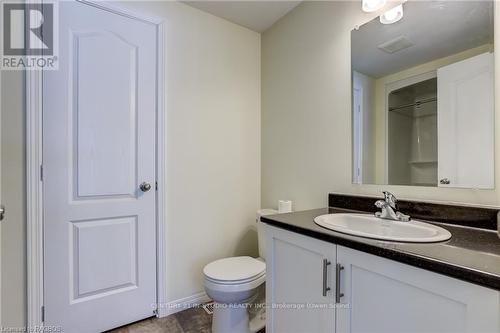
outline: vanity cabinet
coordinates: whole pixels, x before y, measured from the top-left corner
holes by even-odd
[[[266,332],[281,332],[285,333],[298,332],[335,332],[335,313],[333,309],[335,302],[333,290],[335,285],[335,281],[331,268],[335,266],[336,254],[336,248],[332,244],[269,226],[266,226],[266,301],[269,306],[266,311]]]
[[[266,332],[500,332],[500,292],[370,254],[266,225],[267,263],[267,277],[266,294],[268,307]],[[299,309],[289,307],[302,304],[306,306]],[[331,263],[323,269],[324,259]],[[327,290],[325,297],[322,290],[325,285]]]
[[[337,317],[336,324],[337,332],[499,332],[500,309],[499,305],[500,293],[496,291],[439,274],[355,250],[337,245],[337,262],[344,268],[340,275],[340,291],[344,294],[339,301],[343,306],[337,307]]]

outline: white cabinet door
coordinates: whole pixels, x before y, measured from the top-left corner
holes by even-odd
[[[266,225],[266,260],[267,264],[266,281],[266,299],[268,306],[267,313],[266,332],[312,332],[316,333],[323,332],[334,332],[335,326],[334,294],[335,278],[335,245]]]
[[[345,266],[340,276],[340,289],[344,294],[340,301],[347,306],[343,309],[337,308],[337,332],[434,332],[500,332],[500,292],[424,270],[340,246],[337,246],[337,264]]]
[[[485,53],[441,68],[437,70],[438,86],[438,180],[449,179],[449,184],[439,184],[439,186],[452,187],[493,188],[494,184],[494,64],[493,53]]]

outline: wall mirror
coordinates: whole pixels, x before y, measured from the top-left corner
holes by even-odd
[[[445,187],[480,188],[494,188],[494,46],[493,1],[409,1],[351,31],[353,170],[353,183]]]

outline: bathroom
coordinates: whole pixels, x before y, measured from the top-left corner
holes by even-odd
[[[254,263],[264,296],[290,294],[295,282],[304,292],[317,291],[313,296],[296,299],[266,299],[267,303],[349,304],[357,311],[345,288],[352,269],[339,270],[340,284],[336,278],[339,258],[361,258],[368,254],[394,281],[408,275],[411,291],[395,285],[386,300],[397,301],[397,294],[423,298],[416,290],[441,296],[417,304],[401,298],[401,311],[411,309],[442,316],[466,332],[499,331],[499,242],[496,220],[500,204],[499,181],[500,161],[495,149],[499,144],[498,91],[472,84],[474,110],[464,122],[469,128],[450,139],[451,127],[442,130],[446,107],[440,97],[440,69],[483,54],[497,61],[500,8],[494,1],[353,1],[112,1],[54,1],[56,67],[40,70],[1,69],[1,178],[0,202],[6,210],[0,225],[0,327],[12,329],[41,326],[72,332],[98,332],[116,328],[125,332],[210,332],[215,314],[209,315],[202,306],[210,302],[203,268],[217,260],[242,256],[259,259],[259,245],[258,227],[264,226],[264,239],[284,239],[272,246],[297,254],[295,262],[270,254],[266,245],[265,264]],[[315,223],[314,218],[340,210],[364,212],[368,217],[389,207],[375,201],[384,200],[383,190],[397,197],[397,212],[451,231],[451,239],[422,244],[341,235]],[[389,326],[342,326],[346,311],[300,309],[269,312],[264,315],[265,332],[402,331],[457,331],[458,327],[407,315],[406,326],[381,320]],[[392,118],[394,95],[412,89],[428,92],[410,101],[412,129],[420,118],[436,121],[422,131],[430,143],[402,149],[406,155],[400,162],[397,144],[414,139]],[[377,46],[403,35],[412,45],[393,53],[381,52]],[[376,268],[354,280],[364,292],[384,275]],[[152,113],[120,118],[119,110],[148,102]],[[443,33],[449,43],[412,33],[424,28]],[[384,28],[389,34],[381,33],[356,49],[356,37]],[[255,223],[260,209],[278,209],[281,199],[284,214],[262,216],[263,224]],[[76,90],[98,98],[81,97],[71,112],[63,112]],[[270,275],[279,281],[278,263],[290,270],[283,284],[272,286]],[[466,287],[482,295],[479,305],[449,295],[472,295]],[[78,50],[82,59],[93,59],[70,69],[68,62]],[[417,108],[435,107],[427,117],[416,118]],[[384,54],[392,60],[382,66],[374,54]],[[365,81],[381,81],[369,89],[360,89]],[[370,322],[366,307],[355,314]],[[423,15],[417,8],[422,2],[432,14]],[[425,22],[401,32],[411,20]],[[150,143],[134,145],[133,134]],[[140,68],[138,72],[123,71],[119,65]],[[300,258],[314,257],[314,263],[297,263]],[[381,23],[380,16],[398,21],[388,24]],[[149,229],[142,230],[141,219],[150,221]],[[495,65],[491,76],[496,81],[500,73]],[[471,239],[464,249],[458,245],[470,235]],[[93,58],[92,46],[104,51]],[[381,300],[378,306],[398,311]],[[378,293],[363,303],[371,306]],[[110,117],[91,108],[109,110]],[[375,63],[376,75],[366,68]],[[58,226],[59,219],[73,228]],[[313,325],[326,317],[324,326]],[[117,26],[125,32],[110,33]],[[78,77],[79,86],[68,83]],[[410,56],[413,49],[425,52]],[[439,303],[441,311],[430,311]],[[300,242],[300,247],[283,246]],[[431,85],[418,88],[429,79]],[[313,251],[300,253],[298,247]],[[144,62],[143,49],[150,59]]]

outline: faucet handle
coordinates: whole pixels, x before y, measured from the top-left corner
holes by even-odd
[[[399,221],[404,222],[409,222],[411,219],[412,218],[408,215],[401,213],[402,212],[397,212],[396,215]]]
[[[383,191],[382,193],[384,194],[385,200],[393,209],[396,209],[397,200],[395,196],[391,193],[387,191]]]

